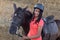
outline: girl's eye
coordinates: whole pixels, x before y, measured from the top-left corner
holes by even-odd
[[[34,11],[39,12],[41,11],[37,9]]]

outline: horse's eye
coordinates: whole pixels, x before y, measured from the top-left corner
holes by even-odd
[[[14,14],[14,16],[17,16],[17,14]]]

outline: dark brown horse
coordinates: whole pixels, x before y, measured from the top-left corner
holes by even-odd
[[[10,26],[9,33],[13,35],[15,34],[16,35],[16,31],[19,30],[20,26],[22,26],[23,29],[25,33],[25,35],[27,35],[29,31],[29,23],[32,17],[32,13],[30,11],[26,10],[27,9],[27,7],[25,8],[18,7],[17,9],[16,4],[14,4],[14,10],[15,10],[14,14],[13,13],[12,21]],[[56,23],[57,23],[58,27],[60,29],[60,20],[55,20]],[[59,38],[58,35],[56,36],[57,39]],[[58,32],[59,35],[60,35],[60,33]],[[18,35],[21,36],[21,35],[17,34]],[[60,30],[59,30],[60,31]],[[43,34],[43,33],[42,34]],[[53,37],[52,38],[53,38]],[[58,37],[58,38],[57,37]]]
[[[56,39],[56,40],[60,40],[60,20],[55,20],[56,24],[57,23],[59,31],[58,30],[58,35]]]
[[[23,8],[19,7],[16,7],[16,4],[14,4],[14,8],[15,12],[14,12],[11,22],[12,20],[9,31],[11,35],[12,34],[16,34],[16,31],[19,30],[19,29],[21,25],[25,33],[26,36],[29,30],[29,22],[32,16],[32,13],[30,11],[26,10],[27,8],[28,7]]]

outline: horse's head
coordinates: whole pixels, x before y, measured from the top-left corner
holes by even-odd
[[[16,34],[17,29],[23,24],[25,18],[29,20],[29,17],[31,17],[31,12],[26,10],[27,8],[28,7],[24,8],[18,7],[17,9],[16,4],[14,4],[14,7],[15,11],[13,15],[11,24],[9,32],[11,33],[9,34]]]

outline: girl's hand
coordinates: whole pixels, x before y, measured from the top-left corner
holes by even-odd
[[[30,39],[26,36],[23,36],[23,39]]]

